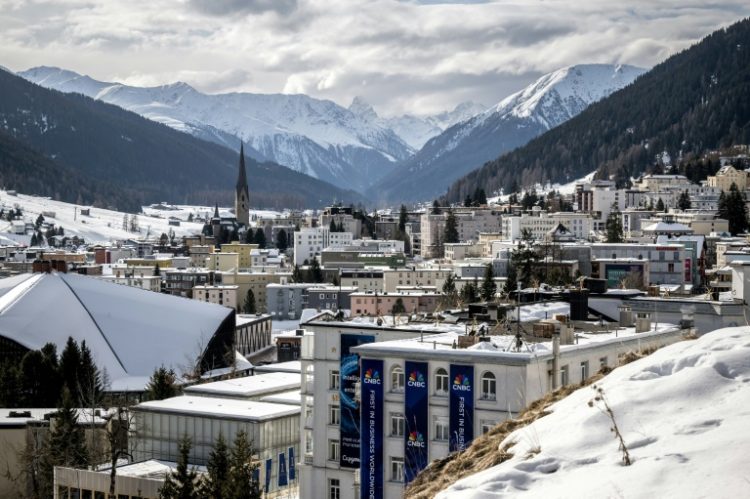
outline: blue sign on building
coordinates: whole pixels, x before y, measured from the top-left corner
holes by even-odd
[[[405,481],[408,485],[428,463],[428,430],[429,426],[428,415],[428,364],[424,362],[405,361],[406,378],[405,397],[405,430],[404,467]]]
[[[355,388],[360,379],[360,373],[359,356],[349,350],[355,346],[374,342],[374,336],[368,335],[342,334],[340,338],[340,443],[340,466],[347,468],[360,468],[360,410],[359,405],[355,398]]]
[[[474,397],[474,371],[473,366],[455,365],[451,364],[450,369],[450,389],[449,400],[450,404],[449,423],[450,434],[449,447],[450,452],[465,450],[473,439]]]
[[[383,382],[383,360],[362,359],[361,392],[362,409],[361,414],[361,425],[362,431],[360,476],[361,480],[360,495],[361,499],[383,499]]]

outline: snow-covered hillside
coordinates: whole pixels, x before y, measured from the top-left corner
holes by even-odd
[[[630,498],[693,497],[750,497],[747,461],[750,441],[750,326],[717,330],[693,341],[685,341],[664,348],[647,357],[617,369],[597,383],[613,412],[632,459],[630,467],[623,464],[609,417],[599,408],[601,401],[588,406],[596,391],[585,386],[551,407],[552,413],[509,435],[502,445],[513,442],[509,452],[514,456],[501,464],[461,480],[437,496],[442,499],[508,497],[626,497]]]
[[[66,236],[80,236],[88,243],[100,243],[131,238],[158,237],[163,233],[169,233],[171,228],[178,237],[198,233],[202,230],[203,224],[181,221],[179,226],[169,226],[169,219],[171,212],[154,213],[154,216],[142,215],[137,216],[140,232],[133,233],[123,229],[123,220],[128,214],[121,212],[66,203],[43,197],[20,194],[13,196],[0,189],[0,204],[6,212],[9,208],[20,207],[25,221],[33,223],[42,212],[54,213],[54,216],[45,215],[46,222],[63,228]],[[12,234],[10,223],[0,219],[0,243],[5,244],[14,243],[28,245],[30,236]],[[81,215],[81,208],[89,209],[89,215]]]
[[[367,120],[329,100],[315,99],[305,95],[235,93],[210,95],[201,93],[183,82],[156,87],[144,88],[100,81],[59,68],[37,67],[18,74],[23,77],[42,86],[66,92],[75,92],[119,106],[182,131],[235,148],[240,137],[249,147],[246,151],[260,159],[267,159],[339,186],[363,190],[373,179],[389,171],[395,162],[409,157],[414,151],[393,131],[376,120]]]

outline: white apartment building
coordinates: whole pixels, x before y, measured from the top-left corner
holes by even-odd
[[[359,498],[358,483],[355,489],[355,472],[359,467],[358,437],[355,442],[350,435],[343,443],[340,425],[343,417],[346,426],[359,418],[357,408],[352,412],[354,389],[359,377],[356,355],[352,356],[351,348],[362,343],[431,336],[450,329],[436,329],[428,326],[424,328],[378,326],[374,317],[370,320],[360,319],[361,322],[347,322],[315,320],[300,325],[307,330],[302,339],[301,363],[302,369],[302,398],[301,429],[302,461],[300,465],[300,499],[341,498]],[[342,368],[351,370],[348,375],[341,376]],[[341,401],[346,393],[348,405]]]
[[[636,334],[634,328],[621,328],[615,333],[579,334],[575,344],[570,328],[558,350],[551,340],[538,344],[523,344],[518,349],[512,336],[494,336],[484,338],[463,336],[463,329],[421,336],[410,331],[331,327],[305,336],[303,340],[303,366],[312,364],[319,375],[311,385],[316,403],[315,411],[306,412],[303,400],[302,446],[304,459],[300,479],[300,499],[329,498],[351,499],[366,497],[374,499],[403,497],[406,482],[433,460],[445,457],[452,451],[465,448],[472,440],[509,417],[517,416],[528,404],[561,385],[576,384],[594,374],[603,366],[617,366],[620,355],[629,351],[673,343],[681,338],[681,331],[674,326],[662,324],[657,330]],[[340,375],[343,338],[349,334],[369,336],[369,340],[354,347],[350,337],[345,340],[352,367],[350,384],[352,395],[358,402],[356,441],[345,441],[350,435],[341,413],[344,377]],[[345,458],[357,454],[356,463]],[[453,348],[457,343],[467,348]]]
[[[524,230],[530,231],[534,240],[544,240],[549,232],[561,224],[569,230],[576,239],[588,239],[593,226],[591,214],[585,213],[578,213],[568,212],[548,213],[535,207],[531,213],[525,213],[519,216],[507,216],[503,218],[503,238],[507,241],[516,241],[520,239]]]
[[[317,227],[313,228],[304,228],[294,233],[294,263],[302,266],[307,259],[308,263],[311,259],[319,257],[322,250],[331,247],[346,246],[352,244],[353,236],[351,232],[330,232],[329,227]]]
[[[692,282],[692,268],[696,263],[692,255],[692,251],[688,251],[683,244],[640,244],[614,243],[599,243],[591,245],[591,254],[593,274],[600,278],[607,279],[609,287],[618,287],[623,278],[632,273],[641,273],[644,285],[653,284],[666,284],[681,285]]]

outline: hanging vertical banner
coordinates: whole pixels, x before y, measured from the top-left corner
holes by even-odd
[[[362,359],[361,394],[362,407],[361,412],[361,421],[362,435],[360,475],[361,479],[360,494],[361,499],[383,499],[383,376],[383,360]]]
[[[265,489],[266,493],[268,493],[270,489],[271,480],[272,468],[272,458],[270,458],[266,460],[265,478]]]
[[[294,457],[295,456],[293,447],[289,447],[288,451],[289,461],[289,467],[288,465],[289,473],[289,480],[294,481],[296,478],[296,472],[295,467],[296,465]]]
[[[286,461],[286,457],[283,452],[279,454],[279,463],[278,486],[283,487],[288,485],[287,474]]]
[[[360,417],[359,404],[355,398],[355,392],[356,386],[360,379],[359,355],[351,352],[351,348],[363,344],[374,342],[374,336],[368,335],[340,334],[340,341],[340,455],[340,466],[347,468],[360,468]]]
[[[407,377],[405,389],[405,405],[404,409],[405,423],[404,471],[405,483],[411,482],[428,463],[428,391],[427,372],[428,366],[426,362],[419,362],[405,361],[405,372]]]
[[[449,451],[463,451],[473,439],[474,400],[473,393],[474,380],[473,366],[450,365],[450,405],[449,424],[450,432]]]

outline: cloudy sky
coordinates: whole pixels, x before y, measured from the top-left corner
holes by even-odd
[[[408,112],[425,114],[446,110],[467,99],[491,105],[545,73],[567,65],[588,62],[624,63],[650,67],[716,29],[750,15],[748,0],[617,0],[534,0],[468,1],[410,0],[122,0],[100,1],[74,0],[0,0],[0,64],[16,71],[39,65],[61,66],[106,81],[118,81],[136,85],[155,85],[182,80],[205,92],[246,91],[268,93],[305,93],[347,105],[355,95],[364,96],[384,116]]]

